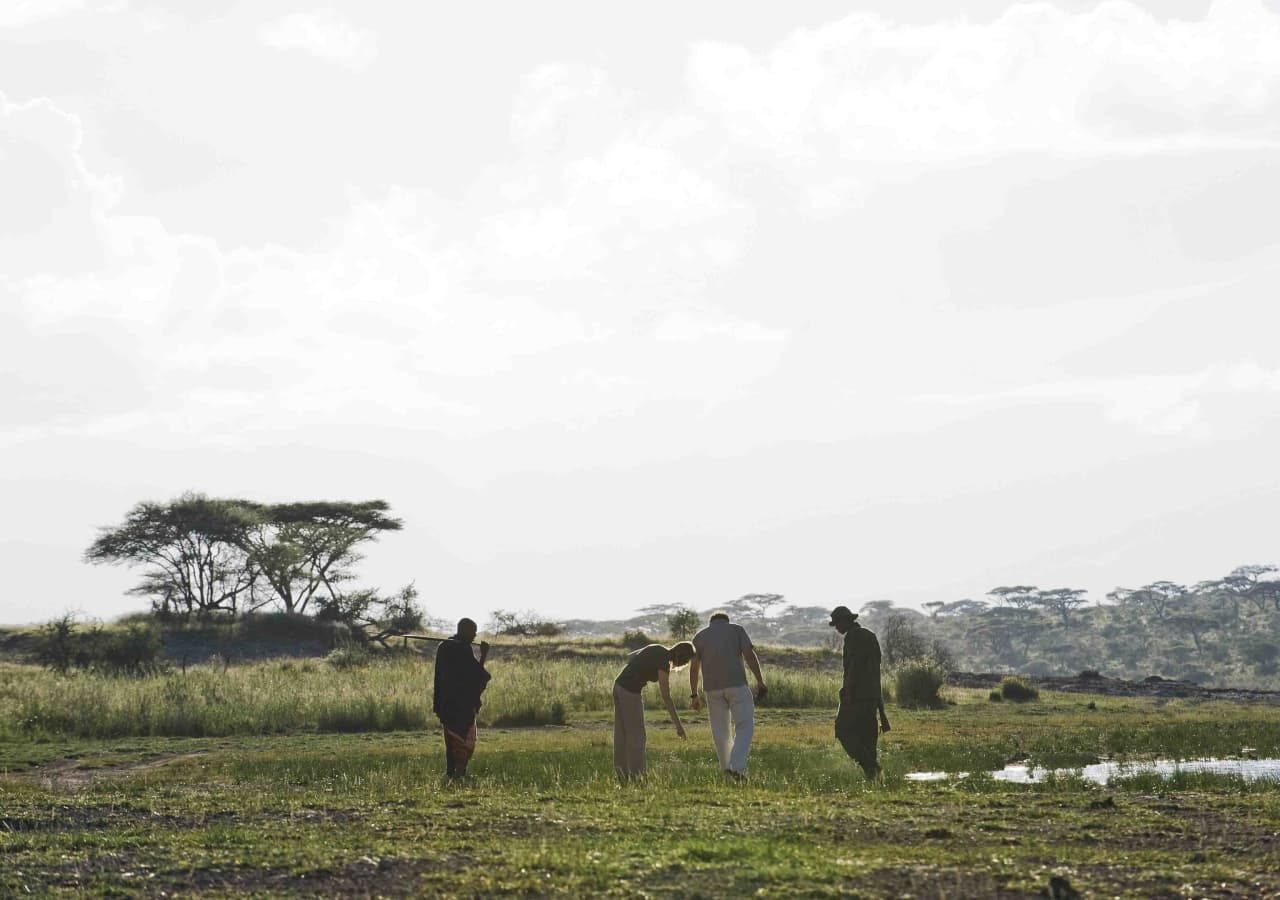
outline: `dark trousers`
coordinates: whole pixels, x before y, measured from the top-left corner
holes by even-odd
[[[878,772],[876,749],[879,730],[877,716],[878,703],[874,700],[855,699],[841,702],[835,724],[835,735],[848,755],[859,764],[868,778],[874,777]]]

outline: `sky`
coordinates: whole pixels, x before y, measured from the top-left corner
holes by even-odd
[[[184,5],[124,0],[0,0],[0,572],[0,623],[37,622],[71,610],[106,619],[144,605],[126,594],[139,572],[82,563],[85,546],[136,503],[194,491],[259,501],[385,498],[406,526],[368,550],[362,582],[392,590],[412,580],[433,618],[529,609],[551,618],[612,618],[656,602],[709,608],[749,592],[778,592],[797,605],[948,602],[1011,583],[1087,588],[1095,601],[1117,586],[1217,578],[1240,564],[1280,562],[1280,345],[1280,0],[821,2],[802,4],[409,4],[371,0],[210,0]]]

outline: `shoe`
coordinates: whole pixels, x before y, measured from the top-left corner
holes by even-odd
[[[727,768],[723,770],[724,774],[734,781],[742,781],[746,779],[746,774]]]

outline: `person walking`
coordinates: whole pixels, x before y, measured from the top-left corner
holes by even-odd
[[[889,725],[884,713],[880,677],[881,649],[875,634],[857,623],[858,615],[843,605],[831,611],[829,625],[843,636],[843,680],[839,695],[840,702],[835,724],[835,735],[849,756],[860,765],[869,780],[878,776],[877,748],[878,730],[889,731]]]
[[[613,687],[614,725],[614,765],[619,778],[624,781],[644,775],[645,767],[646,735],[642,692],[645,684],[657,681],[663,703],[669,714],[679,738],[685,738],[685,732],[670,694],[670,672],[688,664],[695,654],[693,645],[686,640],[668,648],[656,643],[630,653],[626,664],[615,680]]]
[[[718,612],[710,617],[709,624],[695,635],[692,642],[697,654],[690,667],[691,706],[695,710],[700,709],[699,676],[703,679],[712,738],[721,769],[735,780],[745,777],[754,729],[754,699],[765,697],[767,690],[760,663],[750,638],[742,626],[732,623],[726,613]],[[756,698],[748,687],[744,662],[755,678]]]
[[[468,764],[477,746],[476,717],[481,705],[481,696],[491,678],[484,666],[489,650],[488,642],[481,641],[479,659],[471,649],[477,633],[477,624],[468,618],[459,620],[456,634],[440,643],[435,656],[433,710],[443,726],[446,749],[446,775],[452,779],[466,778]]]

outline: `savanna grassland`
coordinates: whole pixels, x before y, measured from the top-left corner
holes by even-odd
[[[724,783],[717,770],[704,714],[682,710],[690,735],[680,742],[654,703],[648,712],[650,776],[641,784],[618,785],[611,772],[608,692],[617,654],[601,648],[493,661],[480,746],[466,784],[444,783],[441,736],[430,716],[430,661],[410,655],[344,668],[316,659],[198,668],[147,678],[58,675],[20,664],[0,669],[0,894],[223,895],[227,893],[381,895],[587,894],[737,896],[755,893],[887,897],[1037,896],[1056,874],[1087,896],[1280,896],[1280,790],[1274,785],[1206,775],[1139,776],[1102,788],[1068,774],[1034,785],[1009,784],[981,775],[922,784],[903,777],[913,771],[987,772],[1015,758],[1066,770],[1098,760],[1280,754],[1280,705],[1043,693],[1034,703],[991,703],[983,690],[943,689],[949,705],[920,711],[889,707],[894,729],[882,740],[883,779],[869,784],[832,739],[834,674],[820,655],[778,655],[770,666],[771,704],[760,710],[748,782]]]

